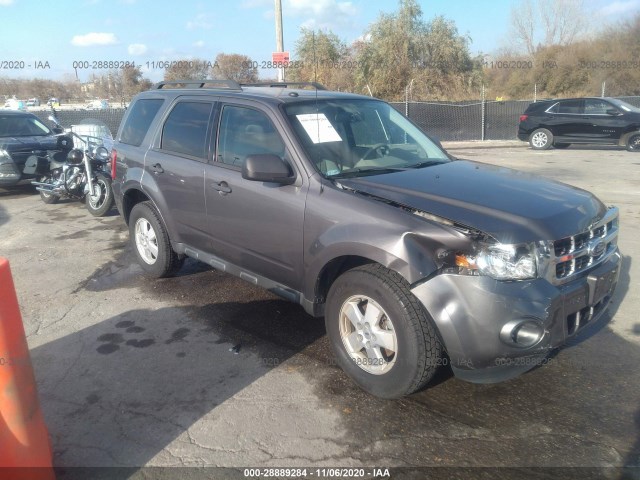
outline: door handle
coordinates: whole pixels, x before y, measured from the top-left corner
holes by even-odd
[[[151,170],[155,173],[164,173],[164,169],[162,168],[161,164],[157,163],[151,166]]]
[[[223,181],[219,182],[214,182],[210,185],[214,190],[218,191],[220,195],[225,195],[232,192],[232,190],[229,186],[227,182]]]

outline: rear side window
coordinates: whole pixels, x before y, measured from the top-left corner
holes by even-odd
[[[141,99],[134,103],[128,116],[120,137],[120,142],[135,146],[140,146],[151,124],[162,104],[165,101],[161,99]]]
[[[584,107],[583,109],[584,101],[582,100],[569,100],[565,101],[559,103],[558,113],[563,114],[584,114]]]
[[[177,153],[200,158],[206,158],[207,131],[208,131],[209,120],[213,106],[213,103],[193,102],[185,102],[177,103],[167,118],[163,127],[161,142],[161,149]]]

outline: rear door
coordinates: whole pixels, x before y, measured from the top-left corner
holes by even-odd
[[[221,101],[215,156],[206,168],[205,181],[205,193],[209,232],[212,244],[212,253],[246,270],[299,290],[303,269],[303,229],[305,202],[308,185],[300,167],[291,156],[293,150],[282,124],[275,113],[258,103],[239,99],[232,101]],[[297,177],[294,185],[283,185],[267,182],[248,181],[242,178],[241,170],[246,157],[254,154],[270,154],[277,155],[290,166],[292,173]]]
[[[551,111],[555,112],[551,121],[553,136],[560,137],[564,137],[568,140],[587,137],[589,136],[591,128],[589,119],[584,114],[584,99],[573,99],[569,100],[561,100]]]
[[[215,99],[210,97],[185,97],[177,97],[173,105],[168,108],[154,142],[153,148],[148,151],[145,162],[145,175],[153,175],[153,181],[144,182],[147,188],[155,188],[156,192],[148,192],[159,204],[160,212],[166,212],[171,235],[174,242],[181,242],[196,248],[206,250],[208,243],[204,189],[205,169],[209,155],[211,133]]]

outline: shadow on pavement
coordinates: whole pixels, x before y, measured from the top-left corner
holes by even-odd
[[[143,466],[177,439],[194,448],[198,447],[187,431],[199,418],[216,415],[215,408],[260,378],[273,367],[273,357],[283,362],[324,335],[324,323],[307,319],[299,306],[275,299],[271,300],[213,304],[200,313],[184,307],[129,311],[34,349],[32,357],[39,382],[39,389],[55,452],[55,464],[63,466]],[[73,450],[72,458],[67,458],[66,450]]]

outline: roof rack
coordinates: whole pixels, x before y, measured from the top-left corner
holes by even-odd
[[[251,83],[241,84],[241,86],[258,87],[262,86],[263,87],[283,88],[307,86],[315,88],[317,90],[328,90],[323,85],[317,82],[260,82],[256,83]]]
[[[231,90],[242,90],[241,86],[233,80],[215,79],[207,79],[203,80],[190,80],[168,81],[163,81],[158,83],[154,85],[153,89],[161,89],[169,85],[198,85],[194,88],[205,88],[205,85],[219,85],[224,88]],[[220,88],[218,87],[212,87],[215,88]]]

